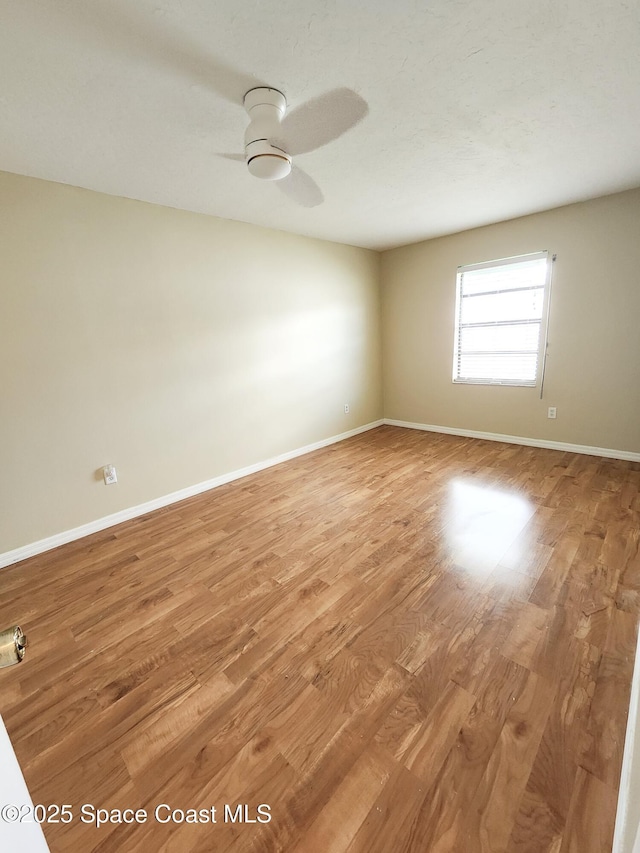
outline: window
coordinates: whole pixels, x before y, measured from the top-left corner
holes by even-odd
[[[495,384],[535,386],[537,381],[543,322],[548,260],[547,251],[517,257],[458,267],[453,381],[461,383]]]

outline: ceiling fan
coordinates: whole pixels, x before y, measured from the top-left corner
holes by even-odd
[[[244,107],[251,119],[244,136],[246,163],[250,173],[259,179],[268,180],[280,180],[285,178],[291,173],[292,159],[283,146],[274,143],[279,142],[282,134],[281,123],[286,111],[287,105],[285,96],[278,90],[266,87],[258,87],[248,91],[244,97]]]
[[[306,207],[315,207],[325,199],[322,192],[313,179],[293,161],[293,157],[311,152],[337,139],[363,119],[369,110],[366,102],[356,93],[346,88],[333,90],[300,106],[287,115],[287,99],[279,89],[258,85],[244,94],[243,105],[251,120],[244,134],[244,155],[232,154],[221,155],[229,159],[246,162],[249,173],[259,179],[277,182],[278,188],[300,205]]]
[[[280,90],[264,85],[264,79],[241,71],[213,55],[208,48],[203,48],[201,40],[163,22],[162,16],[147,14],[143,4],[128,4],[126,10],[118,8],[118,4],[104,4],[91,8],[86,4],[76,3],[74,7],[73,27],[81,26],[102,43],[107,39],[116,45],[119,52],[132,57],[138,62],[143,58],[165,71],[168,65],[175,74],[185,77],[191,82],[211,89],[224,100],[238,105],[240,93],[244,92],[244,104],[251,119],[247,133],[255,139],[245,140],[245,154],[220,154],[227,159],[247,162],[250,173],[274,181],[275,185],[299,205],[313,207],[323,202],[324,196],[316,183],[293,159],[313,151],[337,139],[361,121],[368,113],[368,104],[359,94],[349,88],[336,88],[310,100],[288,112],[286,98]],[[272,161],[263,157],[278,154],[280,170],[268,166]],[[268,146],[258,156],[258,142],[266,142]],[[66,14],[66,10],[53,4],[60,14]],[[251,146],[251,158],[247,157],[247,141]]]

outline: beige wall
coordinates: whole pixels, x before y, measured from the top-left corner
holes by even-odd
[[[640,451],[640,190],[635,190],[385,252],[382,258],[383,304],[383,378],[385,418],[635,452]],[[539,389],[452,384],[456,268],[461,265],[547,249],[558,256],[554,268],[544,400],[539,399]],[[547,406],[557,406],[557,420],[546,418]]]
[[[0,376],[2,407],[0,430],[0,553],[19,547],[206,480],[382,418],[380,346],[379,255],[373,252],[113,197],[0,172]],[[120,482],[107,488],[95,474],[106,462],[115,464]],[[351,414],[344,415],[344,402],[350,402]]]
[[[0,554],[153,499],[374,421],[383,415],[396,420],[639,452],[640,448],[640,239],[640,189],[378,254],[0,172],[0,471]],[[538,389],[457,385],[451,382],[456,269],[459,265],[540,250],[556,253],[545,396],[541,402]],[[119,485],[105,488],[96,472],[109,461],[118,467]],[[547,406],[558,406],[558,420],[546,419]],[[380,343],[380,279],[382,283],[382,362]]]

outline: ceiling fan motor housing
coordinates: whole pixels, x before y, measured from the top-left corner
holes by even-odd
[[[245,154],[247,166],[251,174],[263,180],[279,180],[289,175],[291,168],[291,156],[281,148],[273,144],[272,140],[279,137],[281,131],[280,124],[287,107],[285,96],[277,90],[265,87],[260,87],[245,93],[244,106],[250,117],[251,121],[245,133]]]

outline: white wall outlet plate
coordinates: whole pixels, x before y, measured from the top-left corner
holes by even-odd
[[[113,484],[117,483],[117,476],[115,467],[112,465],[107,465],[103,467],[103,474],[105,485]]]
[[[555,419],[557,415],[556,414],[556,407],[549,407],[548,410],[548,415],[547,415],[549,419]]]

